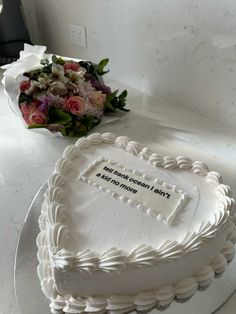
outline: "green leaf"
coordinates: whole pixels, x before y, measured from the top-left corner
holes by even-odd
[[[49,110],[49,121],[50,123],[59,124],[65,124],[71,121],[72,119],[71,115],[70,114],[57,109],[55,107],[51,107]]]
[[[91,75],[97,80],[99,80],[99,78],[97,72],[97,67],[99,67],[95,64],[89,61],[81,61],[79,62],[80,66],[81,66],[86,69],[86,74],[90,74]]]
[[[29,77],[32,81],[33,80],[37,81],[40,76],[40,75],[42,71],[42,69],[36,69],[38,70],[34,70],[30,72],[29,73]]]
[[[91,130],[92,128],[100,123],[101,119],[95,117],[91,115],[88,115],[84,116],[81,120],[80,118],[80,123],[84,125],[85,126],[87,130]]]
[[[40,64],[44,66],[48,66],[49,64],[50,63],[48,59],[42,59],[40,63]]]
[[[103,70],[105,66],[109,63],[109,59],[107,58],[102,59],[99,63],[98,66],[99,69]]]
[[[51,74],[52,70],[52,64],[50,64],[48,65],[43,67],[42,72],[47,74]]]
[[[61,131],[62,135],[66,136],[75,137],[80,137],[86,135],[88,132],[89,131],[98,124],[100,123],[101,119],[88,115],[90,116],[85,116],[79,119],[77,117],[73,117],[71,122],[70,122],[66,125],[64,127]]]
[[[109,112],[115,112],[116,110],[115,109],[109,101],[106,101],[104,105],[104,111],[108,113]]]
[[[77,127],[77,128],[70,123],[68,124],[70,125],[66,125],[61,131],[61,132],[63,136],[76,137],[74,136],[78,137],[83,136],[87,134],[87,130],[85,126],[81,124],[81,125]]]
[[[109,102],[110,101],[115,98],[118,92],[118,90],[115,90],[115,91],[107,95],[106,98]]]
[[[25,72],[24,71],[23,76],[25,76],[29,78],[30,78],[30,72]]]
[[[66,62],[60,57],[59,56],[57,63],[63,66]]]
[[[54,55],[52,57],[52,61],[53,63],[57,63],[58,58],[56,57],[58,56]]]
[[[52,62],[56,64],[64,65],[65,63],[65,59],[64,61],[61,57],[57,57],[56,55],[53,55],[52,58]]]
[[[24,102],[29,103],[32,101],[32,95],[26,95],[25,93],[21,93],[19,96],[18,103],[19,101],[19,105],[20,104]]]
[[[47,124],[31,124],[33,125],[29,125],[28,128],[28,129],[37,128],[46,128],[47,126]]]
[[[79,64],[86,69],[87,74],[88,74],[92,75],[95,79],[99,80],[99,76],[101,76],[110,71],[104,71],[104,67],[108,64],[109,60],[110,59],[106,59],[108,58],[101,60],[98,65],[89,61],[80,61]]]
[[[127,94],[127,90],[124,90],[119,96],[119,100],[120,102],[124,102],[126,99],[128,92]]]
[[[106,101],[104,107],[104,113],[108,113],[115,112],[117,109],[123,111],[129,111],[128,109],[124,108],[126,104],[127,91],[125,90],[118,96],[117,97],[118,90],[116,90],[116,91],[108,95],[107,96]]]
[[[88,130],[85,124],[81,123],[79,123],[81,124],[74,129],[74,131],[78,134],[82,134],[80,135],[85,134],[89,131]]]
[[[108,64],[109,60],[107,57],[106,59],[102,59],[99,63],[97,67],[97,74],[99,75],[103,75],[109,72],[110,71],[104,71],[105,66]]]

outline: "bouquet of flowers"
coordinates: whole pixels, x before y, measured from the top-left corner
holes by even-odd
[[[99,124],[104,114],[116,112],[117,109],[123,111],[128,111],[125,107],[126,103],[127,91],[124,91],[118,95],[118,90],[112,92],[110,88],[104,84],[102,76],[109,71],[104,70],[108,63],[109,59],[103,59],[99,64],[95,64],[89,61],[77,61],[69,60],[53,55],[50,62],[47,58],[41,60],[41,67],[30,71],[24,72],[19,84],[20,93],[18,99],[18,105],[24,120],[28,128],[45,128],[54,133],[59,132],[65,136],[83,136],[95,126]]]

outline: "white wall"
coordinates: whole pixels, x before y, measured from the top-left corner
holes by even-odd
[[[210,117],[222,123],[235,127],[236,115],[236,1],[230,0],[124,0],[22,0],[28,24],[31,28],[32,38],[35,43],[42,43],[48,46],[50,52],[97,61],[104,57],[110,57],[111,76],[115,79],[135,88],[163,98],[174,103],[178,106],[186,106],[193,110]],[[86,26],[88,48],[81,48],[69,42],[68,27],[69,23],[82,25]]]

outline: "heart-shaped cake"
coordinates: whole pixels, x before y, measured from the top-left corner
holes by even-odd
[[[117,137],[110,133],[99,134],[95,133],[87,137],[79,139],[75,145],[71,145],[66,148],[61,159],[57,161],[54,171],[48,180],[48,187],[44,197],[39,223],[41,230],[37,238],[39,267],[38,272],[43,292],[51,301],[50,305],[52,313],[114,312],[125,313],[132,311],[148,311],[155,307],[165,309],[174,299],[182,301],[189,299],[198,288],[204,288],[210,284],[216,274],[222,273],[234,256],[234,245],[236,238],[234,203],[228,186],[222,183],[222,179],[218,172],[210,171],[204,163],[182,156],[176,157],[162,156],[139,143],[124,136]]]

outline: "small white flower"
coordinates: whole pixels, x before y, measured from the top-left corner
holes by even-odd
[[[56,82],[51,83],[49,87],[49,92],[53,94],[54,95],[64,96],[66,95],[68,91],[66,87],[63,82],[58,81],[54,81]]]
[[[53,78],[58,80],[60,81],[64,81],[64,70],[63,66],[62,66],[58,64],[53,63],[52,66],[52,76]]]
[[[39,77],[37,83],[36,81],[36,86],[40,89],[46,89],[49,83],[48,79],[44,77]]]

